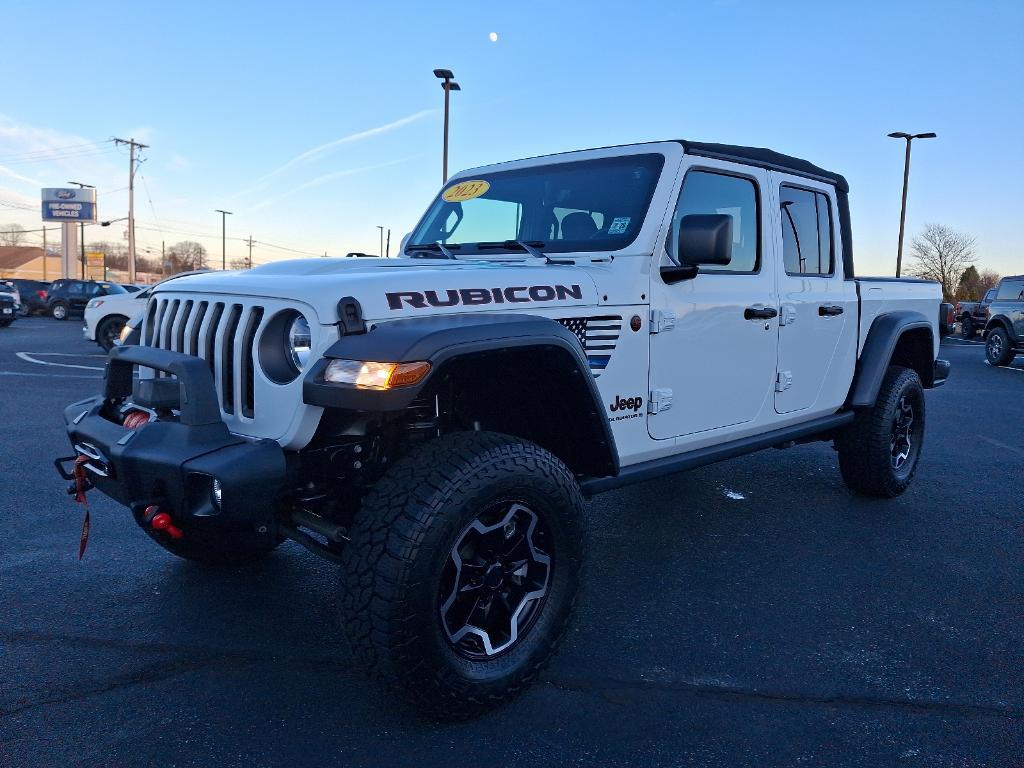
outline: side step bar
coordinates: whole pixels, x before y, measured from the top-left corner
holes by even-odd
[[[581,482],[581,490],[586,497],[624,486],[714,463],[764,449],[818,436],[827,439],[827,434],[850,423],[854,418],[854,412],[847,411],[762,434],[744,438],[727,443],[694,450],[683,454],[656,459],[622,468],[617,476],[586,478]]]

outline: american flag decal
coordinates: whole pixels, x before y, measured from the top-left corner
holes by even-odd
[[[581,317],[563,318],[558,321],[577,337],[587,357],[590,370],[596,379],[608,365],[621,331],[622,321],[621,316],[598,316],[596,317]]]

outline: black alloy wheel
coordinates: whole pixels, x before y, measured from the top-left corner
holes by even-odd
[[[451,550],[442,575],[439,597],[441,622],[448,641],[458,655],[470,660],[490,659],[509,650],[527,634],[542,610],[554,565],[550,531],[534,511],[522,501],[497,502],[486,509],[464,530]]]

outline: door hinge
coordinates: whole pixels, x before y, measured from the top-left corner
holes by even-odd
[[[672,389],[666,388],[651,390],[648,402],[648,413],[655,414],[671,409],[673,397]]]
[[[669,331],[675,327],[676,319],[676,315],[674,311],[669,310],[651,309],[650,327],[650,333],[652,334]]]
[[[783,392],[792,386],[793,380],[793,374],[789,371],[779,371],[777,375],[775,387],[776,392]]]
[[[797,314],[796,307],[792,304],[782,304],[779,321],[780,326],[789,325],[797,321]]]

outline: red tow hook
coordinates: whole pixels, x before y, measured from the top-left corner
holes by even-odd
[[[175,539],[183,539],[184,533],[181,529],[174,525],[171,516],[165,512],[155,512],[156,507],[149,507],[146,511],[147,517],[154,512],[150,520],[150,525],[154,530],[164,532]]]

